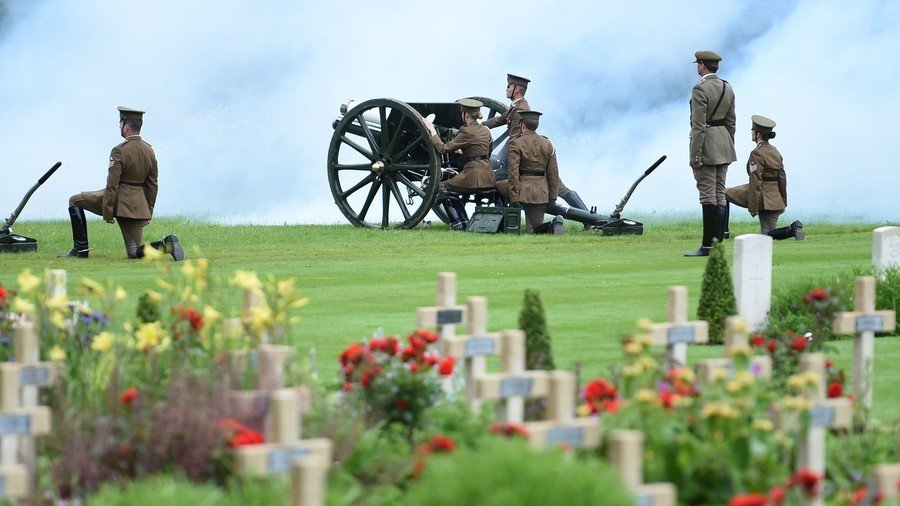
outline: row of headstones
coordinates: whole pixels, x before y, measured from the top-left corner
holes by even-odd
[[[599,447],[601,436],[600,424],[595,417],[574,418],[576,386],[573,373],[566,371],[526,371],[524,335],[520,330],[509,330],[498,333],[487,333],[487,303],[483,297],[469,297],[465,306],[456,305],[456,278],[454,273],[440,273],[438,279],[437,306],[417,309],[416,326],[437,327],[440,332],[440,352],[464,359],[464,378],[467,396],[474,409],[486,400],[498,402],[498,421],[523,424],[534,447],[544,448],[564,444],[570,447]],[[853,411],[848,399],[825,399],[825,380],[824,357],[819,354],[806,354],[801,363],[802,370],[814,372],[820,380],[818,387],[809,395],[812,402],[810,429],[804,434],[798,457],[798,467],[824,473],[825,430],[849,427],[852,423]],[[703,321],[687,321],[687,291],[685,287],[669,287],[666,322],[651,325],[650,333],[655,344],[666,345],[669,366],[687,364],[687,344],[708,342],[708,324]],[[610,461],[637,494],[641,504],[675,504],[676,488],[671,484],[643,485],[641,477],[643,435],[632,431],[613,431],[610,436]],[[699,382],[711,382],[721,371],[730,377],[736,366],[730,357],[736,349],[749,347],[747,324],[736,316],[728,320],[725,344],[725,358],[699,361],[696,365]],[[873,473],[876,484],[892,497],[898,492],[888,484],[896,482],[900,464],[875,466]],[[544,398],[547,403],[548,420],[524,423],[524,402],[525,398]],[[766,380],[771,376],[772,366],[770,356],[756,356],[748,365],[756,376]],[[856,328],[855,319],[868,317],[866,312],[841,314],[835,325],[840,329]],[[485,373],[487,356],[500,356],[502,365],[499,373]],[[796,427],[797,419],[779,415],[778,420],[782,428]],[[457,336],[455,327],[465,324],[466,334]],[[893,322],[893,315],[884,314],[885,319]],[[862,280],[861,286],[869,287],[869,280]],[[867,299],[858,295],[857,300]]]

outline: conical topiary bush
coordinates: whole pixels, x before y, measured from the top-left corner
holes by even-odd
[[[726,318],[737,313],[733,284],[730,268],[725,258],[724,248],[720,242],[716,242],[710,250],[701,286],[701,291],[697,314],[698,318],[707,321],[709,325],[709,337],[710,343],[722,343],[724,339],[724,327]]]

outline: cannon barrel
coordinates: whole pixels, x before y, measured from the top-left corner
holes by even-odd
[[[619,219],[621,211],[623,210],[630,197],[640,182],[654,171],[667,157],[667,155],[663,155],[642,174],[633,184],[610,216],[611,219]]]
[[[39,179],[37,183],[32,186],[21,201],[18,206],[8,218],[6,218],[5,223],[1,229],[0,227],[0,235],[8,235],[11,231],[12,226],[34,192],[48,179],[49,179],[62,164],[61,162],[57,162]]]
[[[548,205],[545,211],[548,214],[561,216],[566,219],[580,222],[589,226],[594,225],[602,225],[610,221],[609,216],[589,212],[563,204]]]

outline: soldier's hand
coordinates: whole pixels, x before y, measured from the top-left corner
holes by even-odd
[[[549,199],[547,205],[547,209],[552,208],[556,206],[556,199]]]
[[[690,166],[691,164],[692,169],[697,170],[701,168],[702,166],[702,162],[698,161],[694,161],[696,162],[691,162]]]
[[[522,208],[521,203],[518,201],[513,201],[515,202],[510,202],[509,206],[515,208]]]

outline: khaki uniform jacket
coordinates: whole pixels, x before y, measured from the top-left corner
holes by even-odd
[[[491,163],[488,158],[491,147],[492,138],[488,128],[477,123],[474,123],[461,127],[456,137],[444,144],[438,135],[431,136],[431,141],[436,151],[440,154],[451,152],[460,149],[465,157],[484,157],[486,159],[467,161],[459,174],[450,179],[447,183],[460,188],[467,188],[475,190],[493,188],[495,181]]]
[[[734,91],[731,86],[714,74],[709,74],[693,87],[690,105],[691,113],[690,162],[700,161],[704,165],[718,165],[730,163],[737,160],[734,145],[734,139],[736,124]],[[709,121],[724,122],[724,126],[708,126]],[[722,96],[722,101],[713,113],[720,96]]]
[[[557,200],[559,185],[559,177],[556,153],[552,143],[546,138],[532,131],[527,131],[521,135],[512,138],[509,142],[509,202],[519,202],[527,204],[545,204],[550,200]],[[543,171],[545,175],[522,175],[521,171]]]
[[[102,212],[104,220],[110,220],[114,217],[150,220],[152,216],[158,189],[158,164],[153,148],[138,136],[129,136],[124,142],[113,148],[110,157],[106,188],[103,192]]]
[[[726,194],[732,202],[739,206],[748,208],[752,216],[756,216],[760,211],[783,211],[787,206],[786,175],[784,170],[783,159],[779,151],[770,144],[761,142],[751,153],[747,163],[747,171],[749,178],[749,183],[726,190]]]
[[[496,116],[481,123],[488,128],[494,128],[506,124],[510,134],[519,132],[518,128],[521,122],[521,118],[518,112],[525,111],[530,111],[530,106],[526,100],[524,98],[512,103],[505,114]]]

